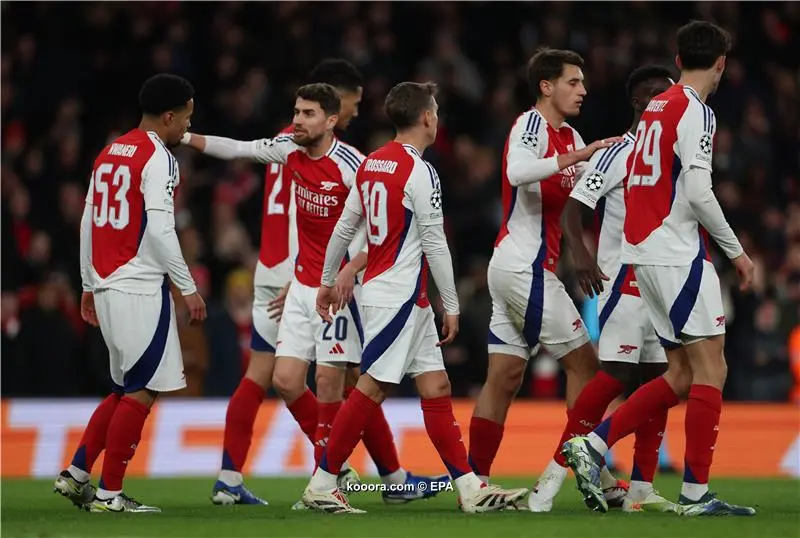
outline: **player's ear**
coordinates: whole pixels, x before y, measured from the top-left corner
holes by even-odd
[[[164,124],[164,125],[168,126],[172,124],[174,122],[175,118],[175,113],[172,111],[168,111],[163,114],[162,115],[162,120]]]
[[[338,114],[331,114],[327,119],[327,127],[328,129],[332,129],[337,125],[339,117]]]
[[[717,72],[721,73],[724,71],[726,64],[726,56],[722,56],[717,60],[715,68],[716,67]]]
[[[677,54],[675,57],[675,63],[678,69],[681,70],[682,70],[682,63],[680,58]]]
[[[541,95],[548,97],[552,95],[553,87],[552,83],[548,80],[542,80],[539,84]]]

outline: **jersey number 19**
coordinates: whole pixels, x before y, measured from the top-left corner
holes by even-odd
[[[361,193],[366,215],[367,233],[369,244],[374,245],[381,245],[386,239],[388,232],[387,203],[387,191],[384,183],[378,181],[371,183],[367,181],[361,184]]]
[[[93,217],[94,225],[99,228],[109,225],[116,230],[123,230],[128,224],[130,219],[127,193],[130,187],[131,175],[129,167],[125,165],[115,165],[108,163],[103,163],[97,167],[94,173],[93,181],[94,191],[101,197],[99,204],[95,198]],[[112,187],[116,189],[112,202],[109,198]]]

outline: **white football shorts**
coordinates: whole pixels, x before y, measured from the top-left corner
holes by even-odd
[[[601,361],[610,361],[632,363],[667,363],[667,358],[663,349],[640,297],[622,293],[613,289],[600,296],[598,304],[600,331],[599,346],[599,357]]]
[[[689,266],[657,266],[635,265],[634,270],[641,296],[653,324],[656,333],[665,347],[676,347],[695,340],[725,333],[725,317],[721,295],[720,282],[712,263],[698,256]]]
[[[311,362],[360,364],[364,338],[364,334],[357,302],[360,292],[360,284],[354,287],[354,298],[346,308],[338,312],[331,323],[325,322],[316,311],[316,299],[319,288],[306,286],[294,278],[289,289],[278,331],[276,346],[276,357],[292,357]]]
[[[254,300],[252,310],[251,345],[250,346],[252,350],[262,352],[274,353],[278,337],[279,324],[277,320],[270,318],[268,311],[268,304],[278,296],[282,292],[282,287],[262,286],[254,286]]]
[[[168,392],[182,389],[186,387],[182,356],[177,327],[174,303],[166,280],[159,293],[152,295],[131,294],[112,289],[99,290],[94,293],[95,306],[102,334],[109,350],[111,377],[117,392],[132,393],[146,388],[158,392]]]
[[[527,360],[535,351],[540,342],[553,357],[559,359],[588,342],[589,338],[579,313],[563,284],[554,273],[547,270],[513,272],[490,266],[488,270],[488,282],[492,303],[492,311],[488,341],[488,352],[515,355]]]
[[[439,338],[431,306],[419,307],[411,300],[399,308],[372,306],[361,307],[364,317],[365,339],[366,343],[362,354],[361,371],[380,381],[397,384],[407,375],[413,378],[423,373],[428,372],[445,370],[441,349],[437,345]]]

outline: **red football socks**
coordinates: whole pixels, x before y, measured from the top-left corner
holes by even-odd
[[[713,457],[713,451],[718,437],[722,403],[722,392],[713,386],[696,384],[691,386],[686,410],[685,421],[686,446],[685,457],[684,482],[698,484],[707,484],[709,480],[709,472]]]
[[[371,419],[373,414],[378,410],[379,405],[356,389],[342,405],[333,422],[328,439],[328,444],[322,456],[319,467],[323,470],[334,475],[338,475],[344,462],[349,458],[358,443],[361,439],[362,433]]]
[[[607,447],[611,447],[620,439],[634,432],[648,421],[679,403],[679,398],[663,377],[659,377],[637,389],[614,413],[599,425],[594,431],[605,443]]]
[[[121,398],[120,394],[111,394],[100,403],[93,413],[85,429],[78,447],[71,462],[73,466],[90,473],[95,462],[104,448],[105,448],[108,428],[115,411]]]
[[[470,423],[469,440],[469,462],[473,470],[477,475],[486,477],[490,476],[491,467],[498,451],[503,437],[504,427],[503,425],[485,418],[473,416]]]
[[[606,410],[611,402],[624,392],[624,385],[618,380],[601,369],[583,389],[576,400],[573,408],[567,411],[567,423],[552,458],[562,467],[566,467],[566,461],[561,451],[562,445],[572,437],[585,435],[591,431],[600,423]]]
[[[137,446],[141,438],[142,430],[149,411],[148,407],[132,398],[123,395],[118,404],[108,427],[106,443],[106,451],[99,488],[108,491],[122,491],[123,480],[128,463],[133,457]]]
[[[323,452],[329,441],[329,436],[334,420],[342,405],[341,401],[329,403],[318,403],[318,421],[314,441],[314,448],[315,466],[318,466]]]
[[[313,444],[315,441],[315,437],[318,421],[318,404],[316,396],[310,389],[308,389],[293,403],[287,406],[287,408],[301,427],[301,429]]]
[[[242,472],[252,440],[253,428],[259,408],[264,396],[264,390],[254,381],[245,377],[241,381],[229,402],[226,415],[221,469]]]
[[[400,466],[398,455],[392,432],[386,419],[383,409],[380,406],[372,415],[363,434],[363,442],[370,456],[376,465],[380,476],[386,476],[399,470]]]
[[[439,455],[453,480],[472,471],[468,462],[466,449],[463,442],[461,432],[453,414],[450,396],[427,399],[423,399],[421,403],[426,430]]]
[[[633,468],[631,474],[631,480],[652,483],[658,466],[659,451],[663,438],[663,434],[667,423],[668,411],[665,409],[641,426],[635,433]]]

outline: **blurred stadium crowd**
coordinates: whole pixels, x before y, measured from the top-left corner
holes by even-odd
[[[438,167],[443,183],[448,234],[455,261],[463,314],[460,337],[445,353],[455,396],[471,396],[482,383],[486,366],[485,338],[491,307],[485,276],[500,218],[500,159],[505,138],[515,116],[531,104],[520,70],[539,45],[576,50],[585,57],[588,94],[580,117],[572,121],[587,142],[625,131],[631,119],[623,88],[627,73],[645,61],[673,65],[675,30],[693,16],[715,21],[733,32],[735,43],[720,90],[710,101],[718,120],[714,174],[717,196],[758,269],[755,292],[739,294],[728,262],[719,257],[727,312],[728,399],[786,401],[795,382],[790,366],[789,335],[800,323],[800,177],[798,173],[798,51],[800,47],[800,6],[796,3],[638,3],[631,4],[444,2],[227,3],[134,2],[128,3],[2,3],[2,391],[5,396],[68,396],[105,394],[108,375],[105,347],[99,332],[82,323],[79,313],[79,223],[93,158],[108,141],[138,124],[137,95],[141,82],[154,72],[169,71],[188,77],[197,89],[194,130],[249,140],[273,135],[290,121],[294,90],[317,61],[333,55],[348,58],[366,74],[365,95],[359,118],[342,137],[368,153],[392,136],[381,106],[390,86],[404,78],[439,82],[442,125],[437,143],[425,156]],[[182,179],[177,198],[179,232],[185,256],[210,307],[204,328],[181,325],[180,334],[190,386],[184,394],[219,396],[231,394],[247,361],[252,288],[263,199],[263,166],[221,162],[178,148]],[[543,355],[533,365],[521,396],[554,398],[560,389],[552,360]],[[570,283],[570,255],[564,254],[560,271]],[[583,300],[574,284],[571,291],[578,304]]]

